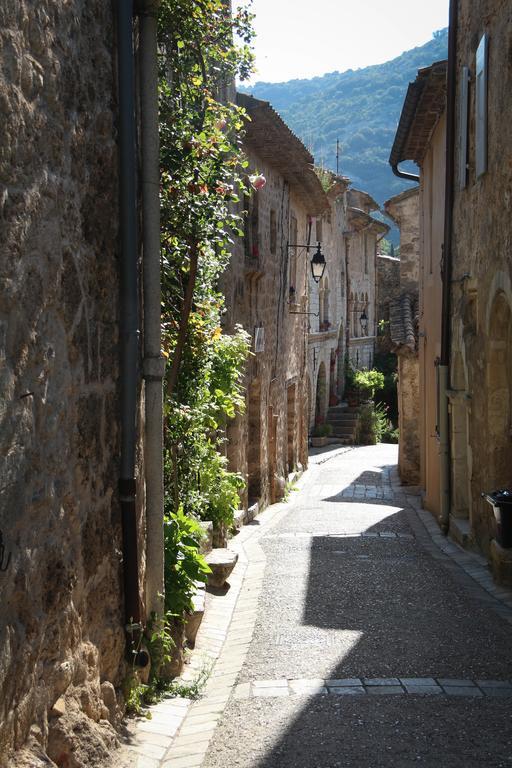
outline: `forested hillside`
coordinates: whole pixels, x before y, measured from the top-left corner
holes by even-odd
[[[335,72],[308,80],[294,80],[282,83],[269,83],[259,82],[245,90],[258,98],[269,101],[313,153],[317,164],[336,170],[336,139],[341,141],[340,172],[353,180],[354,185],[367,191],[380,203],[411,185],[392,175],[388,160],[408,83],[416,78],[417,69],[447,57],[447,29],[434,33],[433,39],[423,46],[405,52],[397,58],[386,63],[341,73]]]

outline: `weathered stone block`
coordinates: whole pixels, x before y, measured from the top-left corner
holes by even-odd
[[[214,549],[206,556],[206,560],[212,572],[208,577],[208,585],[219,588],[223,587],[233,570],[238,560],[238,554],[228,549]]]

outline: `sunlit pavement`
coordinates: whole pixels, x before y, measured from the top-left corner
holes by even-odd
[[[226,630],[206,630],[206,636],[217,640],[221,654],[202,700],[192,705],[169,750],[155,765],[178,768],[242,766],[246,768],[333,768],[337,766],[512,766],[512,703],[511,594],[493,586],[483,559],[469,555],[442,537],[429,515],[419,511],[419,498],[412,490],[401,487],[395,470],[396,446],[381,445],[351,449],[333,449],[317,453],[288,503],[270,508],[231,544],[241,552],[241,569],[235,578]],[[215,596],[213,610],[223,617],[222,597]]]

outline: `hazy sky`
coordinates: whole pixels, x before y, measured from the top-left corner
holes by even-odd
[[[253,0],[253,10],[256,15],[254,24],[257,36],[254,42],[257,72],[251,82],[259,80],[275,82],[298,78],[309,78],[336,70],[343,71],[383,62],[398,56],[404,51],[425,43],[431,38],[433,31],[448,26],[448,0],[344,0]]]

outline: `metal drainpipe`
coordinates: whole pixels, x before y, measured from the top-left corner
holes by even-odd
[[[140,638],[141,630],[141,606],[139,590],[138,537],[136,511],[136,485],[135,472],[139,335],[138,300],[138,240],[136,178],[135,91],[132,24],[133,10],[132,0],[118,0],[117,6],[118,56],[119,145],[120,243],[120,388],[121,410],[121,469],[119,487],[122,521],[125,616],[129,650],[132,653]]]
[[[458,0],[450,0],[450,7],[448,50],[447,92],[446,162],[444,234],[442,269],[442,310],[441,353],[439,369],[439,418],[440,452],[440,523],[443,531],[447,533],[449,529],[450,503],[450,481],[451,469],[449,435],[449,419],[447,391],[450,387],[449,365],[450,361],[450,331],[452,256],[453,207],[454,191],[455,102],[456,90],[456,49],[458,14]]]
[[[400,178],[418,183],[419,183],[420,177],[419,175],[402,171],[399,168],[397,164],[391,166],[393,174]]]
[[[157,30],[158,1],[147,0],[138,4],[137,11],[139,15],[139,52],[141,92],[140,96],[141,152],[143,271],[144,327],[144,349],[143,372],[145,383],[145,448],[146,520],[146,600],[148,614],[163,615],[164,579],[164,546],[163,521],[164,499],[163,474],[163,388],[162,384],[165,371],[165,361],[161,353],[161,288],[160,265],[159,140]]]

